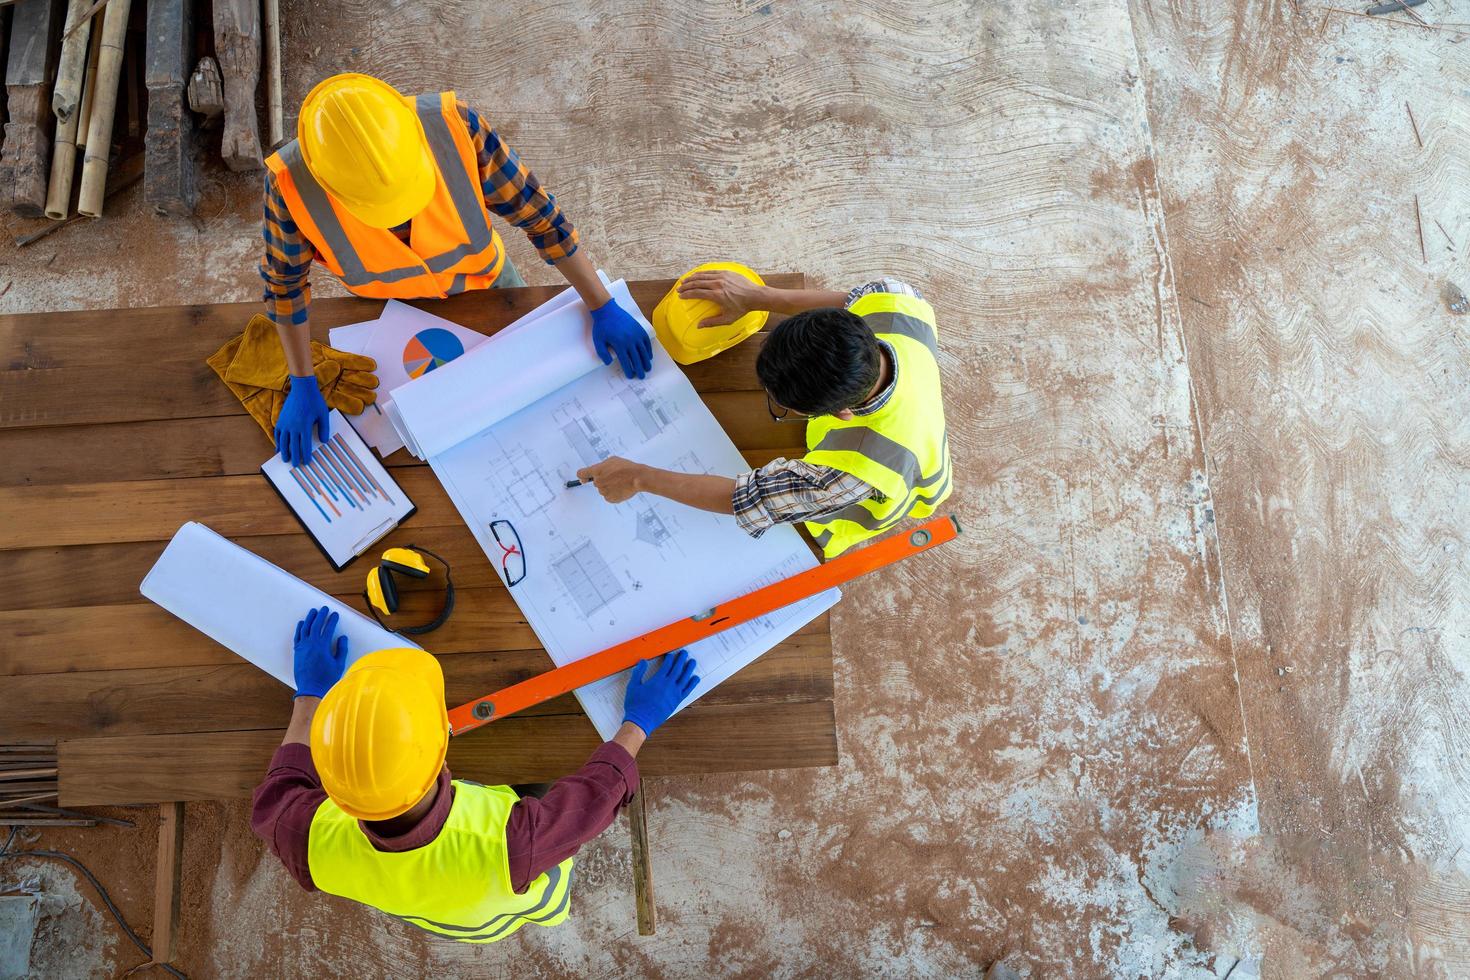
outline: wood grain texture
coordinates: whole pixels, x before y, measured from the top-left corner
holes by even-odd
[[[226,664],[58,672],[16,675],[6,680],[7,696],[14,700],[0,720],[0,738],[20,737],[42,731],[58,738],[245,730],[285,726],[293,706],[288,688],[251,664],[234,657]],[[787,640],[701,699],[700,704],[791,703],[832,699],[830,639],[826,634],[803,634]],[[445,673],[446,701],[453,706],[518,682],[550,668],[548,656],[540,649],[485,651],[457,654],[435,652]],[[571,694],[527,709],[526,716],[583,714]]]
[[[646,808],[650,791],[648,783],[644,781],[626,810],[630,831],[634,894],[637,926],[639,935],[648,936],[656,933],[656,906],[652,865],[652,856],[648,835]]]
[[[160,814],[154,891],[153,928],[150,944],[152,952],[151,963],[170,963],[175,957],[182,889],[181,884],[183,864],[184,803],[176,801],[160,803]]]
[[[245,303],[12,315],[0,315],[0,349],[11,353],[0,366],[0,429],[203,418],[244,414],[237,401],[203,361],[226,341],[240,332],[261,304]],[[493,334],[562,290],[545,286],[462,294],[442,301],[414,303],[478,331]],[[703,364],[690,377],[700,392],[759,391],[753,369],[753,347],[743,344]],[[325,343],[329,327],[376,318],[382,302],[348,298],[314,300],[311,312],[312,336]],[[674,280],[631,281],[630,293],[648,315]],[[128,371],[117,371],[116,351],[98,338],[121,334],[131,337]],[[767,276],[772,283],[790,285],[801,281],[797,274]]]
[[[277,729],[264,731],[71,739],[60,742],[61,804],[66,806],[246,798],[263,775],[285,732]],[[672,719],[639,751],[639,771],[646,776],[669,776],[779,768],[831,766],[837,759],[833,706],[829,700],[787,705],[699,705]],[[494,785],[550,781],[578,768],[601,741],[584,715],[563,715],[541,718],[510,717],[450,742],[448,764],[456,776]],[[750,733],[736,741],[727,736],[732,730]]]

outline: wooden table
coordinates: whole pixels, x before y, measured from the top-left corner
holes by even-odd
[[[0,672],[5,676],[0,740],[58,739],[61,805],[165,802],[246,796],[264,773],[291,711],[290,693],[280,683],[140,597],[138,584],[180,524],[195,519],[360,610],[366,560],[334,573],[257,470],[273,446],[203,361],[260,309],[246,304],[0,316],[0,548],[6,571],[0,597]],[[825,765],[836,763],[831,642],[825,615],[671,721],[640,754],[640,768],[650,776]],[[549,669],[549,659],[430,470],[401,451],[388,464],[420,510],[383,544],[417,543],[445,557],[453,566],[458,598],[451,622],[423,640],[443,665],[451,705]],[[600,739],[575,700],[569,695],[451,741],[448,761],[456,774],[491,784],[546,781],[577,769]],[[752,465],[800,451],[801,429],[770,422],[753,370],[760,336],[687,371],[697,390]],[[555,288],[529,288],[466,295],[424,306],[476,329],[493,333],[555,294]],[[325,342],[328,327],[374,318],[381,302],[327,298],[312,305],[313,336]],[[648,314],[671,282],[632,283],[632,294]],[[771,277],[776,286],[801,285],[800,275]]]

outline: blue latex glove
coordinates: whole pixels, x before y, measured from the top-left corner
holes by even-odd
[[[626,377],[643,379],[652,366],[652,342],[647,332],[635,318],[617,304],[616,299],[609,299],[606,303],[590,312],[594,323],[592,336],[594,348],[604,364],[612,364],[612,356],[608,351],[609,346],[616,355]]]
[[[312,454],[312,428],[317,427],[319,439],[324,443],[329,439],[329,411],[314,374],[303,377],[292,376],[288,393],[277,420],[274,433],[278,451],[285,463],[296,465],[307,462]]]
[[[349,643],[344,635],[333,640],[339,619],[338,614],[324,607],[310,610],[304,619],[297,624],[294,642],[294,675],[297,687],[295,697],[309,696],[322,697],[343,676]]]
[[[651,678],[644,679],[650,661],[641,661],[633,667],[626,693],[624,721],[633,723],[647,735],[651,734],[668,719],[700,682],[700,678],[694,672],[697,668],[697,662],[690,657],[684,648],[665,656],[658,672]]]

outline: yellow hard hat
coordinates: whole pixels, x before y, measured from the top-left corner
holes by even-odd
[[[442,670],[434,657],[421,649],[400,648],[369,653],[351,665],[340,680],[324,695],[311,724],[310,743],[312,757],[327,795],[347,814],[361,820],[384,820],[406,812],[432,789],[445,760],[449,735]]]
[[[761,329],[769,317],[768,311],[750,311],[730,325],[705,328],[698,326],[704,319],[720,315],[721,307],[711,300],[681,298],[678,293],[679,286],[694,273],[705,271],[731,271],[761,286],[764,282],[755,271],[739,263],[727,262],[713,262],[700,265],[681,276],[655,309],[652,322],[661,343],[674,359],[681,364],[690,364],[713,356],[733,346]]]
[[[414,217],[426,207],[435,190],[435,171],[422,126],[413,108],[391,85],[365,74],[345,73],[329,77],[316,85],[306,97],[298,121],[298,140],[303,159],[314,178],[357,219],[372,227],[391,228]]]

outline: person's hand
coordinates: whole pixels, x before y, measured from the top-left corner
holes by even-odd
[[[633,667],[625,696],[625,711],[623,721],[636,725],[646,736],[651,734],[668,719],[700,682],[700,677],[694,673],[698,665],[683,648],[664,656],[658,672],[650,678],[646,676],[650,660],[641,661]]]
[[[612,364],[612,357],[608,348],[615,354],[626,377],[643,379],[652,366],[652,342],[646,330],[614,299],[609,299],[605,304],[591,311],[593,326],[592,338],[595,351],[605,364]]]
[[[713,270],[693,273],[679,284],[678,291],[681,298],[691,300],[706,299],[714,302],[722,309],[720,314],[703,319],[699,325],[700,329],[731,324],[750,311],[762,309],[762,287],[741,275],[725,270]]]
[[[322,697],[343,674],[348,650],[346,635],[334,638],[339,615],[323,607],[311,610],[296,626],[294,642],[294,676],[296,684],[295,697]]]
[[[616,504],[625,501],[642,491],[641,478],[648,468],[644,465],[614,456],[601,462],[577,471],[577,479],[585,483],[591,482],[608,502]]]
[[[307,462],[312,454],[312,428],[317,429],[319,439],[325,443],[329,438],[329,410],[314,375],[300,377],[292,376],[289,390],[276,422],[274,434],[278,452],[286,463],[296,465]]]

